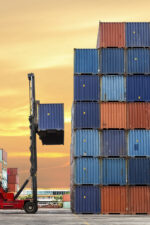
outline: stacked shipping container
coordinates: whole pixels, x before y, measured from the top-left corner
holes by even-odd
[[[2,185],[3,188],[6,189],[7,189],[7,152],[6,152],[2,149],[0,149],[0,181]]]
[[[17,192],[19,189],[19,180],[18,169],[16,168],[9,168],[7,169],[8,179],[8,191],[11,192]]]
[[[74,101],[72,113],[72,130],[71,161],[72,191],[71,195],[72,211],[78,213],[114,213],[128,213],[132,214],[139,213],[150,213],[150,178],[149,174],[150,168],[150,88],[150,23],[100,23],[98,36],[97,49],[75,49],[74,89]]]

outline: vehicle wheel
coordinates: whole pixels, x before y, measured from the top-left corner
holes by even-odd
[[[38,207],[35,203],[31,202],[26,202],[28,203],[25,203],[24,209],[26,213],[31,214],[33,214],[37,212],[38,208]]]

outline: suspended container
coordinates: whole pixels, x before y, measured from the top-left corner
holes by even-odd
[[[150,49],[142,48],[133,48],[131,49],[127,49],[127,64],[126,73],[131,74],[149,74],[150,72]]]
[[[74,74],[98,74],[98,50],[96,49],[75,49],[74,52]]]
[[[91,156],[96,157],[100,156],[100,134],[98,130],[77,130],[73,133],[74,143],[74,151],[73,155],[76,157],[87,156]]]
[[[119,214],[126,214],[127,212],[128,203],[127,202],[127,188],[125,185],[124,187],[118,186],[108,186],[106,187],[102,187],[101,190],[101,213],[104,214],[118,213]]]
[[[99,76],[95,75],[91,76],[92,75],[84,75],[80,76],[74,76],[74,101],[99,101],[100,99],[100,80]]]
[[[127,129],[150,129],[150,103],[137,103],[133,102],[135,103],[128,103],[127,106]]]
[[[89,128],[96,129],[100,128],[100,112],[99,105],[98,103],[90,102],[81,102],[83,103],[77,102],[79,103],[75,103],[73,107],[73,118],[72,116],[73,124],[73,128],[76,129],[86,128],[87,129]]]
[[[130,75],[128,76],[127,77],[127,101],[130,102],[135,102],[137,101],[142,102],[140,101],[149,102],[150,100],[150,82],[150,76],[146,75]]]
[[[84,213],[88,214],[87,213],[99,214],[101,210],[101,206],[100,202],[101,202],[100,188],[97,186],[90,186],[86,185],[88,186],[78,186],[74,187],[72,196],[72,212],[79,214],[82,213],[82,214]]]
[[[98,158],[82,157],[83,158],[79,158],[75,159],[75,167],[74,172],[75,170],[75,175],[74,184],[80,185],[83,184],[92,184],[96,185],[100,184],[100,162]]]
[[[128,198],[129,204],[128,209],[129,207],[128,213],[131,214],[150,214],[150,187],[142,186],[137,186],[133,187],[129,187],[129,191]]]
[[[16,192],[19,190],[19,185],[17,184],[8,184],[8,191],[11,192],[15,193]]]
[[[121,158],[106,158],[102,159],[102,185],[126,185],[126,160]]]
[[[105,157],[111,156],[109,157],[116,156],[127,156],[127,149],[126,140],[125,131],[123,130],[103,130],[102,135],[102,146],[101,155]]]
[[[132,158],[128,160],[128,184],[131,185],[150,185],[150,158]]]
[[[137,22],[133,23],[129,22],[131,23],[126,23],[126,47],[150,47],[150,23],[148,22]]]
[[[39,104],[38,111],[38,134],[42,142],[42,144],[49,145],[55,145],[64,144],[64,104]]]
[[[150,157],[150,130],[130,130],[128,136],[128,155],[132,157],[139,156],[146,156]]]
[[[7,174],[10,175],[18,175],[18,168],[7,168]]]
[[[104,103],[104,102],[100,104],[101,112],[101,129],[126,129],[126,103],[120,103],[114,102]]]
[[[123,75],[104,75],[103,77],[102,75],[101,92],[101,101],[119,101],[121,102],[126,100],[126,81]]]
[[[11,184],[19,184],[19,176],[17,175],[8,175],[8,183]]]
[[[105,48],[107,49],[102,48],[100,52],[100,57],[99,72],[102,74],[123,74],[125,72],[124,65],[124,49],[122,48]]]
[[[125,23],[120,23],[112,22],[114,23],[106,22],[100,22],[99,25],[98,35],[97,42],[97,48],[105,47],[103,48],[110,47],[119,47],[117,48],[125,47]]]

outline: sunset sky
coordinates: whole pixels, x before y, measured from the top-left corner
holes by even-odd
[[[28,175],[30,166],[29,159],[29,124],[28,120],[29,112],[29,97],[27,73],[31,72],[35,73],[36,85],[36,97],[42,103],[65,103],[65,146],[43,146],[38,139],[38,188],[65,187],[69,187],[70,181],[70,169],[69,165],[70,157],[71,127],[71,108],[73,97],[73,48],[95,48],[96,44],[99,20],[104,21],[150,21],[150,0],[144,0],[68,0],[0,0],[0,82],[1,86],[0,93],[0,147],[4,149],[8,152],[8,167],[19,167],[20,183],[24,181]]]

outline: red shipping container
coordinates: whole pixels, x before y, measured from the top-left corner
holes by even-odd
[[[150,214],[150,187],[146,186],[132,186],[134,187],[129,187],[128,204],[129,202],[129,213],[132,214],[141,213],[145,213]]]
[[[127,214],[128,207],[127,202],[127,187],[123,186],[106,186],[101,188],[101,213],[104,214],[114,213]]]
[[[7,170],[7,174],[10,175],[18,175],[18,168],[8,168]]]
[[[109,23],[108,22],[102,23],[100,21],[99,26],[97,42],[97,48],[104,47],[104,48],[107,47],[125,47],[125,23],[119,23],[115,22]]]
[[[19,184],[19,176],[17,175],[8,175],[8,184]]]
[[[63,197],[63,202],[70,202],[70,194],[64,194]]]
[[[3,161],[7,162],[7,151],[6,153],[3,149],[2,153]]]
[[[100,103],[100,117],[101,129],[126,129],[126,103],[110,102]]]
[[[17,192],[18,190],[18,185],[16,184],[8,184],[8,191],[11,192]]]
[[[142,103],[138,102],[136,103],[128,103],[127,106],[127,128],[130,129],[134,129],[138,128],[141,129],[150,129],[150,103]]]

